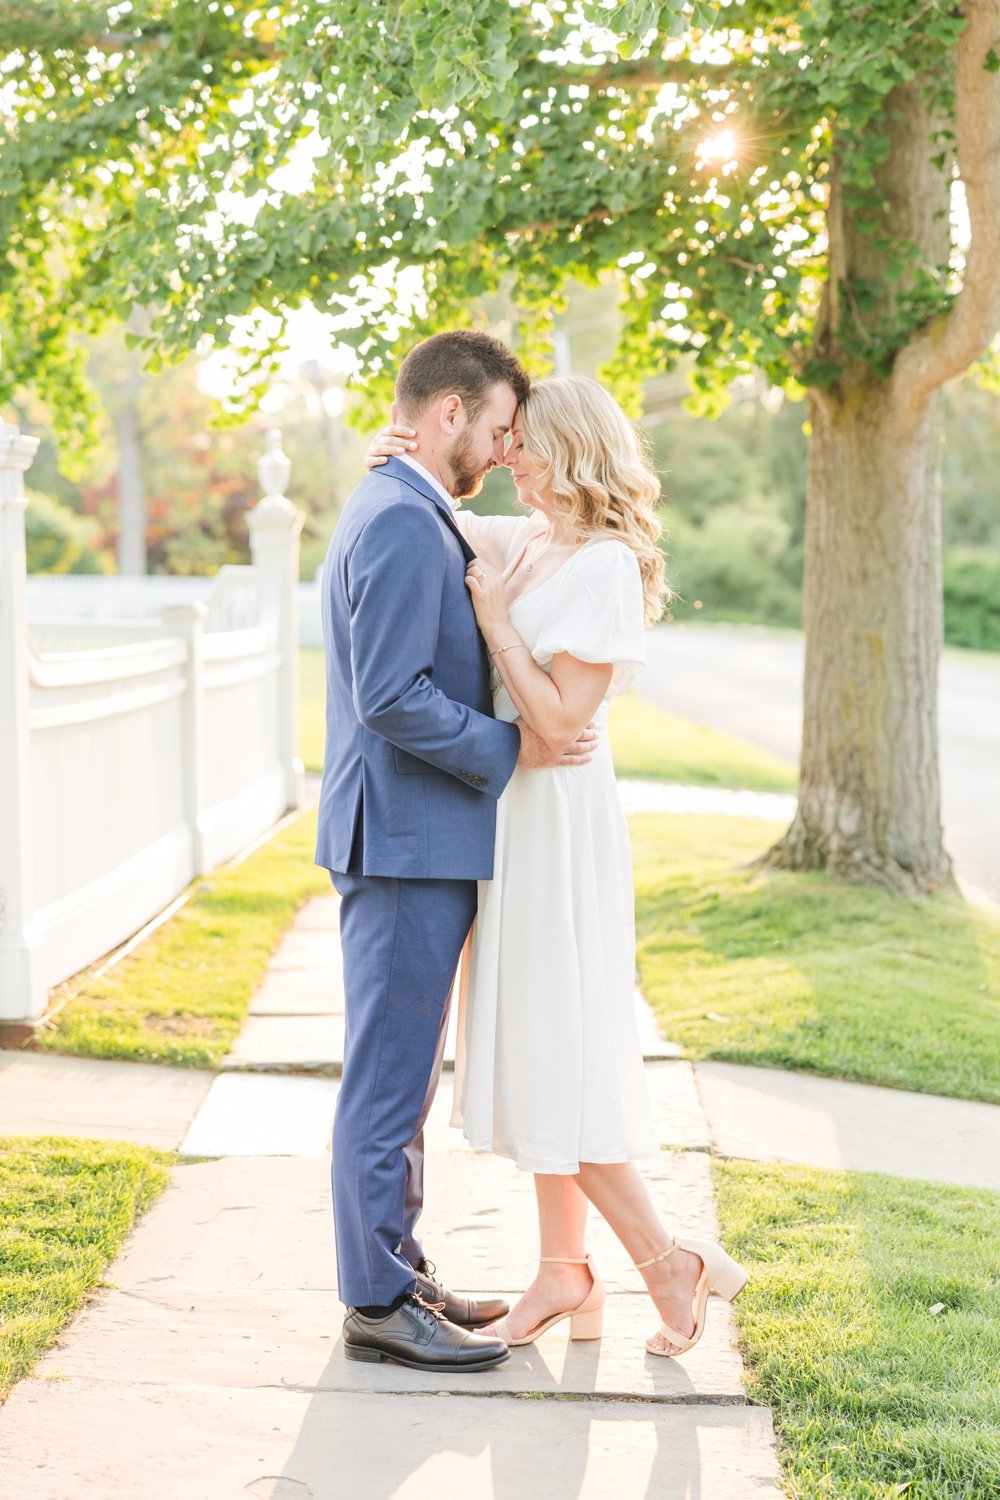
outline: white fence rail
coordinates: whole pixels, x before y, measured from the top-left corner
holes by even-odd
[[[253,563],[225,569],[206,587],[206,580],[98,580],[119,585],[116,612],[108,618],[76,619],[62,601],[29,624],[25,560],[23,476],[38,444],[9,425],[0,425],[0,1022],[31,1022],[45,1010],[49,989],[129,936],[160,910],[197,874],[209,871],[299,802],[301,765],[297,756],[297,574],[301,515],[283,495],[289,465],[273,442],[260,468],[266,496],[249,516]]]
[[[85,644],[114,644],[120,641],[150,638],[157,631],[160,612],[165,605],[202,601],[210,605],[206,630],[233,629],[253,617],[253,606],[246,588],[247,569],[224,567],[214,580],[203,577],[153,576],[136,578],[113,575],[30,575],[27,580],[27,609],[33,639],[59,650]],[[322,647],[319,584],[314,580],[297,584],[298,640],[302,647]]]

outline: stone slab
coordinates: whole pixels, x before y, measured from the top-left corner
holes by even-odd
[[[428,1156],[425,1206],[421,1224],[422,1244],[453,1286],[469,1288],[524,1288],[535,1274],[538,1240],[536,1204],[532,1176],[495,1157],[460,1151]],[[710,1160],[701,1153],[671,1152],[639,1166],[668,1232],[717,1239],[718,1229],[713,1204]],[[644,1284],[607,1224],[591,1209],[587,1240],[608,1292],[639,1292]]]
[[[120,1289],[140,1296],[181,1287],[204,1291],[285,1288],[327,1291],[336,1287],[328,1159],[316,1157],[236,1158],[183,1164],[121,1252],[107,1279]],[[426,1251],[456,1290],[522,1289],[534,1274],[537,1251],[537,1222],[532,1178],[503,1160],[464,1149],[441,1153],[430,1144],[421,1232]],[[700,1153],[676,1152],[642,1165],[645,1179],[669,1231],[714,1238],[718,1231],[713,1205],[710,1162]],[[639,1293],[643,1284],[607,1224],[592,1211],[587,1240],[609,1292]]]
[[[347,1500],[434,1500],[468,1495],[476,1500],[608,1500],[608,1496],[656,1496],[659,1500],[755,1500],[779,1494],[770,1414],[758,1408],[630,1403],[534,1401],[414,1394],[404,1398],[337,1392],[306,1394],[278,1389],[243,1390],[180,1386],[145,1388],[74,1380],[24,1382],[0,1414],[0,1465],[11,1494],[34,1500],[223,1500]]]
[[[307,1015],[249,1015],[245,1024],[230,1053],[223,1061],[223,1070],[246,1068],[277,1071],[295,1071],[334,1074],[342,1070],[344,1025],[343,1016],[327,1013]]]
[[[538,1343],[513,1349],[508,1360],[494,1370],[475,1374],[421,1373],[390,1364],[364,1364],[346,1360],[340,1337],[343,1312],[335,1291],[305,1292],[295,1289],[196,1290],[156,1286],[145,1296],[111,1290],[100,1293],[69,1336],[36,1367],[39,1378],[119,1385],[124,1370],[138,1386],[180,1385],[256,1389],[267,1387],[310,1393],[321,1390],[487,1394],[540,1393],[563,1396],[639,1398],[673,1403],[745,1401],[738,1356],[728,1347],[728,1326],[713,1298],[707,1330],[696,1348],[681,1361],[645,1353],[644,1342],[659,1324],[645,1296],[613,1293],[607,1300],[603,1339],[569,1341],[566,1324],[549,1331]],[[510,1301],[518,1288],[497,1287]]]
[[[340,897],[332,890],[329,894],[312,898],[299,911],[290,930],[298,931],[311,930],[323,932],[339,932],[339,915]]]
[[[339,897],[315,897],[302,909],[274,953],[267,972],[250,1005],[247,1023],[224,1066],[231,1068],[248,1067],[257,1070],[299,1070],[334,1075],[342,1069],[344,995],[342,960],[339,943]],[[634,996],[641,1043],[646,1060],[674,1059],[681,1055],[680,1048],[663,1037],[657,1018],[637,988]],[[457,1007],[452,1007],[445,1050],[445,1067],[454,1065]],[[323,1017],[335,1017],[334,1025],[323,1025]]]
[[[0,1053],[0,1135],[47,1135],[97,1139],[117,1139],[173,1150],[179,1145],[211,1087],[214,1075],[205,1070],[175,1069],[151,1064],[69,1057],[53,1054],[14,1051]]]
[[[401,1387],[398,1367],[348,1363],[335,1348],[343,1313],[338,1303],[327,1164],[318,1158],[236,1158],[181,1166],[106,1275],[105,1286],[42,1366],[48,1372],[116,1381],[124,1368],[140,1383],[154,1383],[166,1373],[176,1381],[372,1390],[453,1389],[641,1396],[661,1400],[744,1400],[728,1305],[713,1300],[707,1333],[682,1362],[648,1356],[642,1345],[658,1324],[640,1279],[604,1220],[593,1213],[587,1240],[609,1292],[605,1336],[600,1342],[571,1343],[565,1324],[534,1347],[524,1347],[490,1377],[405,1374]],[[455,1289],[517,1295],[534,1274],[537,1236],[533,1179],[494,1157],[460,1150],[433,1158],[422,1230],[426,1248]],[[668,1225],[697,1234],[716,1234],[708,1161],[701,1154],[671,1153],[649,1167],[645,1177]]]
[[[299,925],[297,918],[285,935],[272,955],[269,966],[272,971],[282,972],[303,968],[322,969],[341,960],[337,921],[326,922],[320,927]],[[325,898],[316,898],[322,907],[327,908],[329,904]],[[302,917],[308,908],[303,908]]]
[[[291,966],[281,969],[270,969],[255,993],[249,1008],[249,1017],[344,1016],[343,981],[339,950],[335,950],[333,957],[325,966]],[[339,1039],[342,1034],[339,1029],[336,1033]]]
[[[319,1158],[241,1159],[184,1163],[176,1168],[166,1189],[143,1217],[106,1273],[105,1283],[135,1300],[138,1308],[148,1302],[166,1303],[203,1294],[251,1292],[262,1301],[289,1288],[306,1293],[336,1293],[336,1276],[328,1163]],[[81,1328],[91,1313],[85,1312],[77,1326]]]
[[[699,1089],[715,1148],[724,1155],[754,1160],[796,1163],[817,1167],[881,1172],[896,1176],[1000,1190],[1000,1107],[775,1070],[720,1063],[702,1063],[695,1068]]]
[[[339,1084],[337,1080],[266,1073],[229,1072],[216,1076],[179,1149],[184,1156],[329,1156],[333,1116]]]
[[[677,814],[717,814],[771,821],[788,824],[794,816],[797,800],[794,793],[770,792],[694,786],[637,779],[619,779],[618,784],[619,797],[625,812],[629,815],[646,812],[667,812]]]
[[[75,1368],[97,1370],[105,1347],[110,1378],[147,1357],[155,1364],[176,1357],[181,1368],[199,1349],[232,1353],[232,1380],[243,1381],[252,1361],[268,1360],[268,1380],[315,1383],[338,1335],[343,1312],[338,1302],[327,1161],[316,1158],[240,1158],[188,1164],[175,1170],[170,1186],[138,1226],[105,1278],[109,1289],[86,1310],[53,1358],[64,1374]],[[524,1349],[490,1379],[501,1389],[598,1390],[664,1399],[743,1399],[741,1369],[731,1345],[729,1306],[713,1300],[708,1330],[701,1343],[682,1363],[647,1356],[641,1346],[657,1322],[640,1280],[605,1221],[593,1213],[587,1239],[610,1296],[602,1346],[569,1345],[564,1330],[555,1330],[534,1350]],[[431,1157],[422,1232],[426,1248],[455,1289],[516,1295],[534,1275],[537,1232],[532,1178],[500,1160],[464,1149]],[[700,1154],[670,1152],[643,1172],[668,1227],[710,1237],[717,1234],[708,1161]],[[349,1388],[390,1389],[399,1376],[389,1367],[341,1363],[336,1376]],[[425,1388],[445,1388],[438,1375]]]
[[[661,1146],[665,1148],[708,1152],[711,1144],[707,1124],[698,1093],[692,1064],[682,1061],[665,1061],[657,1063],[647,1063],[644,1073]]]
[[[222,1067],[226,1070],[242,1069],[313,1072],[335,1077],[343,1068],[344,1007],[341,971],[332,962],[321,969],[293,967],[269,972],[254,998],[244,1027]],[[680,1048],[663,1038],[648,1004],[637,990],[636,1003],[640,1037],[646,1061],[672,1060],[680,1056]],[[444,1065],[449,1071],[455,1064],[457,1007],[452,1007],[445,1047]]]
[[[216,1077],[179,1149],[187,1156],[328,1155],[339,1079],[323,1077],[314,1078],[264,1072],[230,1072]],[[668,1149],[708,1150],[708,1133],[690,1065],[681,1061],[647,1065],[646,1076],[661,1146]],[[452,1076],[443,1076],[429,1129],[434,1151],[464,1146],[460,1132],[449,1127],[453,1089]]]
[[[640,1041],[646,1062],[680,1058],[683,1051],[678,1044],[668,1041],[664,1036],[657,1017],[637,986],[635,993],[635,999]]]

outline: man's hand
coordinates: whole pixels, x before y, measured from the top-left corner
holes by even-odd
[[[533,769],[552,768],[558,766],[578,766],[588,764],[599,739],[593,722],[589,723],[574,742],[561,752],[553,751],[541,737],[520,718],[517,723],[521,736],[521,747],[517,762],[518,767]]]

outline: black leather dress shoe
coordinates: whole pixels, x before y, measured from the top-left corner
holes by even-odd
[[[388,1361],[418,1370],[459,1373],[488,1370],[504,1362],[510,1356],[506,1344],[501,1340],[459,1328],[444,1318],[438,1306],[429,1305],[416,1293],[388,1316],[378,1319],[368,1317],[349,1307],[342,1331],[347,1359],[372,1362]]]
[[[415,1271],[417,1284],[416,1291],[426,1303],[443,1303],[444,1316],[451,1322],[459,1327],[476,1328],[490,1324],[507,1315],[510,1306],[503,1298],[474,1299],[453,1293],[436,1279],[436,1267],[425,1259]]]

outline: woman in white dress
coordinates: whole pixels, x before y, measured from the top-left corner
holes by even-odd
[[[641,1271],[664,1324],[645,1346],[652,1354],[682,1354],[701,1337],[709,1289],[732,1298],[747,1276],[715,1243],[669,1237],[632,1160],[659,1154],[646,1090],[634,1000],[634,909],[629,837],[617,793],[606,725],[609,698],[627,689],[645,661],[644,627],[660,618],[666,591],[657,540],[659,484],[632,424],[599,383],[571,375],[536,382],[515,421],[507,461],[528,518],[455,516],[476,555],[466,581],[491,658],[496,716],[523,719],[553,747],[569,744],[591,720],[599,730],[598,748],[588,766],[516,771],[499,801],[494,879],[479,885],[478,912],[461,988],[453,1119],[473,1146],[509,1157],[535,1177],[541,1247],[538,1276],[495,1331],[511,1345],[526,1344],[568,1317],[573,1338],[600,1337],[606,1296],[584,1242],[588,1202],[595,1204]],[[390,427],[369,449],[369,466],[388,453],[413,453],[408,429]]]

